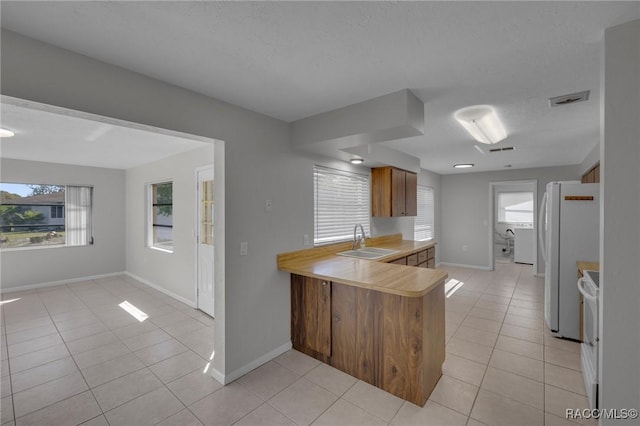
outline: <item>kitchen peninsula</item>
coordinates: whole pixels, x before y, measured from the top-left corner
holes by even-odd
[[[291,274],[291,323],[292,343],[294,348],[334,367],[419,406],[423,406],[440,378],[445,355],[444,285],[447,275],[445,271],[427,268],[435,264],[435,243],[403,240],[401,234],[366,239],[366,246],[393,250],[395,253],[368,260],[336,255],[352,248],[352,243],[343,243],[286,253],[278,254],[278,268]]]

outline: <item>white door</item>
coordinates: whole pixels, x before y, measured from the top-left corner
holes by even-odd
[[[198,191],[198,204],[197,208],[198,214],[197,241],[197,268],[198,284],[197,288],[198,292],[197,303],[197,308],[214,317],[214,228],[214,178],[213,167],[208,167],[197,171]]]

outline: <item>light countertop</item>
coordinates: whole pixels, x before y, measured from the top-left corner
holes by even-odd
[[[407,240],[402,240],[401,234],[389,236],[378,237],[367,240],[367,246],[397,250],[397,253],[374,260],[367,260],[340,256],[335,253],[351,249],[351,243],[342,243],[303,250],[278,255],[278,266],[280,270],[295,274],[316,278],[407,297],[422,297],[447,278],[449,274],[442,270],[400,265],[385,263],[435,246],[435,242],[423,242]]]

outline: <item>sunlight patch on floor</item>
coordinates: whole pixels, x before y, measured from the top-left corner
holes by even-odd
[[[446,298],[447,298],[451,297],[454,293],[464,285],[464,282],[451,278],[445,284],[445,294]]]
[[[140,322],[142,322],[148,318],[148,315],[136,307],[132,304],[125,300],[125,301],[119,304],[119,306],[135,318]]]
[[[206,365],[203,371],[203,374],[206,374],[210,367],[210,366],[215,354],[215,350],[213,350],[210,357],[209,356],[209,361]]]

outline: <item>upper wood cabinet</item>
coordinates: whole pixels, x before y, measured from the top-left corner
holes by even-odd
[[[581,182],[584,183],[600,183],[600,163],[598,162],[588,171],[582,176]]]
[[[392,167],[372,168],[372,217],[388,217],[417,216],[417,174]]]

